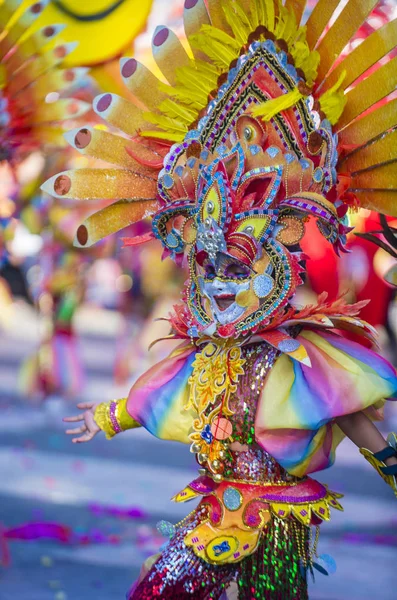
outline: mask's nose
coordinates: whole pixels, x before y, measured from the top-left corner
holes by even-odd
[[[220,292],[224,290],[225,288],[225,282],[218,278],[215,278],[213,281],[213,287],[215,290]]]

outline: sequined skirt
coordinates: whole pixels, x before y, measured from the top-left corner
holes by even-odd
[[[185,539],[200,523],[202,519],[198,508],[177,531],[165,549],[146,575],[138,582],[127,596],[128,600],[147,600],[155,598],[182,600],[236,599],[241,600],[304,600],[308,599],[305,565],[309,564],[309,528],[293,519],[281,520],[273,515],[263,532],[258,546],[254,553],[235,564],[216,565],[208,563],[194,553],[191,547],[186,546]]]

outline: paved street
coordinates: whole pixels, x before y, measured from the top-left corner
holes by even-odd
[[[156,533],[155,524],[160,518],[176,522],[185,514],[187,508],[170,503],[169,498],[195,476],[196,468],[187,448],[176,444],[160,442],[141,430],[128,432],[109,442],[99,436],[90,444],[74,446],[63,433],[62,414],[73,412],[73,406],[63,401],[53,401],[44,406],[33,406],[15,393],[17,371],[21,360],[32,351],[38,338],[39,328],[34,316],[25,309],[15,312],[11,328],[0,333],[0,521],[6,529],[30,522],[60,523],[73,528],[76,541],[86,535],[91,543],[68,544],[43,540],[10,541],[11,565],[0,569],[0,600],[121,600],[137,574],[142,560],[154,553],[162,541]],[[397,587],[397,504],[392,493],[350,443],[344,443],[339,450],[337,465],[328,472],[321,474],[319,479],[347,496],[343,501],[345,513],[333,513],[332,523],[322,526],[319,553],[331,554],[337,562],[337,572],[328,578],[319,574],[312,588],[311,600],[395,600]],[[107,315],[95,319],[86,314],[79,320],[82,331],[82,353],[87,373],[87,384],[82,399],[100,400],[120,396],[128,390],[114,390],[112,375],[117,319]],[[389,425],[384,429],[397,428],[397,405],[388,410]],[[101,327],[99,332],[94,333],[93,322]]]

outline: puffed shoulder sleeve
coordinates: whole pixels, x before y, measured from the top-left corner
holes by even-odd
[[[131,417],[137,421],[151,433],[161,439],[190,443],[189,436],[192,425],[193,419],[198,417],[188,408],[189,390],[189,379],[192,373],[192,366],[196,353],[196,348],[189,343],[183,343],[166,358],[151,368],[138,379],[131,389],[127,401],[127,410]]]
[[[334,420],[338,417],[363,410],[373,420],[381,420],[384,400],[397,395],[397,375],[393,366],[375,352],[333,333],[305,330],[296,338],[305,348],[311,361],[311,367],[296,361],[285,354],[280,356],[267,377],[258,405],[255,424],[256,441],[279,462],[290,473],[300,476],[326,468],[334,462],[336,447],[344,436]]]

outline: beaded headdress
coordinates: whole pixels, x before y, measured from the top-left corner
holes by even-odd
[[[397,99],[377,105],[393,91],[397,82],[396,57],[383,65],[379,61],[397,46],[397,21],[389,22],[340,59],[343,49],[377,4],[374,0],[349,0],[336,18],[332,18],[340,0],[319,0],[305,25],[301,24],[306,0],[239,0],[185,0],[184,21],[188,51],[169,28],[157,27],[153,39],[153,55],[166,81],[159,80],[145,66],[132,58],[121,59],[121,75],[136,100],[134,104],[114,94],[103,94],[94,100],[94,110],[108,122],[109,130],[86,127],[68,133],[70,143],[81,152],[111,163],[112,167],[67,171],[48,180],[42,189],[60,198],[83,200],[107,198],[110,205],[89,217],[77,230],[76,244],[83,248],[142,219],[151,218],[152,232],[126,241],[134,245],[156,237],[162,241],[165,254],[180,262],[187,255],[190,271],[187,295],[191,336],[215,332],[224,337],[246,333],[269,324],[273,316],[285,307],[301,282],[302,258],[299,248],[307,220],[314,216],[321,232],[338,252],[343,251],[348,230],[347,209],[368,208],[384,213],[397,215],[396,147]],[[224,277],[228,263],[245,267],[248,281],[235,288],[236,318],[226,323],[218,323],[208,302],[205,277]]]

